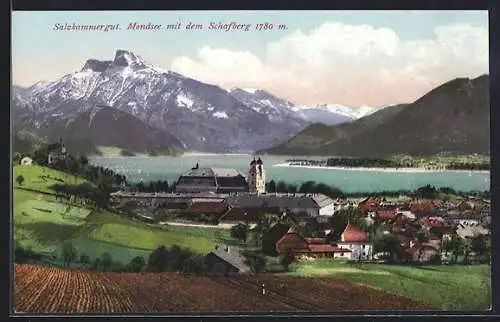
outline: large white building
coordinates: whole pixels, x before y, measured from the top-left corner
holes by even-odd
[[[226,193],[240,193],[248,191],[248,185],[245,176],[241,173],[234,169],[220,168],[200,168],[197,164],[194,168],[180,176],[175,186],[175,191],[178,193],[198,193],[203,192]]]

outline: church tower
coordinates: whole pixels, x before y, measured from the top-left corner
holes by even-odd
[[[254,158],[250,164],[250,166],[248,178],[249,192],[258,194],[265,193],[265,189],[266,179],[265,171],[262,160],[259,158],[257,161],[254,156]]]

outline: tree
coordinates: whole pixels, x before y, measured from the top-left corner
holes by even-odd
[[[374,240],[374,253],[378,253],[382,252],[385,253],[389,253],[389,256],[392,261],[396,261],[397,257],[401,250],[401,245],[399,239],[395,236],[391,234],[377,234]]]
[[[262,242],[262,240],[265,233],[273,226],[280,221],[279,217],[275,215],[269,214],[265,214],[261,216],[260,216],[259,220],[257,224],[252,230],[255,240],[255,246],[258,247],[259,245],[259,241]]]
[[[281,259],[281,262],[283,266],[285,271],[288,272],[289,270],[289,266],[294,260],[294,256],[292,252],[289,248],[287,248],[284,253]]]
[[[471,249],[478,255],[482,257],[486,254],[490,252],[490,250],[487,242],[486,237],[482,236],[474,238],[471,241]]]
[[[418,231],[416,235],[418,241],[420,245],[429,241],[429,233],[426,229],[422,229]],[[421,249],[419,249],[418,254],[418,262],[420,262],[423,254],[423,250]]]
[[[94,262],[93,263],[93,269],[95,270],[99,270],[101,265],[101,259],[99,258],[95,258]]]
[[[71,262],[73,262],[76,260],[77,256],[77,251],[76,249],[71,242],[65,242],[62,247],[62,252],[64,263],[65,265],[69,267]]]
[[[259,273],[264,271],[266,266],[267,261],[265,256],[263,255],[261,251],[253,251],[247,250],[243,252],[244,257],[246,258],[245,263],[250,266],[251,270],[256,273]]]
[[[146,264],[145,259],[141,256],[137,256],[132,259],[128,266],[128,271],[133,272],[140,272],[144,268]]]
[[[80,256],[80,260],[79,258],[80,263],[84,264],[86,265],[90,263],[90,259],[89,256],[83,253]]]
[[[103,271],[107,271],[109,269],[112,264],[112,258],[110,254],[106,252],[104,252],[103,254],[102,252],[100,259],[100,263],[102,267]]]
[[[369,230],[369,225],[365,219],[363,212],[356,208],[352,207],[347,208],[336,211],[334,215],[329,218],[329,223],[331,227],[332,231],[332,238],[336,240],[340,239],[342,233],[346,227],[349,222],[364,231]]]
[[[18,175],[16,178],[16,183],[17,181],[18,185],[22,185],[25,180],[23,176],[22,175]]]
[[[276,187],[277,192],[281,193],[285,193],[288,192],[288,185],[283,181],[279,181]]]
[[[469,265],[469,256],[472,249],[471,242],[467,239],[462,239],[462,241],[459,248],[459,251],[464,257],[463,263],[467,265],[468,263]]]
[[[247,225],[243,223],[239,223],[231,228],[231,237],[237,239],[246,243],[248,235],[248,227]]]
[[[148,264],[148,269],[152,270],[153,271],[160,272],[164,271],[167,267],[168,261],[168,252],[165,246],[163,245],[162,245],[158,247],[149,255]]]
[[[443,247],[444,248],[446,252],[451,252],[453,256],[452,261],[452,263],[457,263],[458,259],[458,256],[461,255],[462,251],[461,246],[463,241],[462,238],[455,234],[449,239],[445,240]]]
[[[311,193],[315,191],[316,186],[316,182],[314,181],[307,181],[303,183],[302,183],[299,188],[299,192],[302,193]]]
[[[270,192],[271,193],[272,193],[276,192],[277,188],[276,182],[273,180],[272,180],[268,183],[266,191]]]

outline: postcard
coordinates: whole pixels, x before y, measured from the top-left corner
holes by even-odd
[[[13,311],[19,313],[223,314],[285,312],[435,311],[486,310],[491,306],[489,37],[488,11],[16,11],[12,13],[12,72],[11,127],[12,161]]]

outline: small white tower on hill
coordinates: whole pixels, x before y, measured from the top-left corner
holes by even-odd
[[[265,188],[266,178],[265,171],[262,160],[260,158],[257,160],[254,158],[250,164],[250,166],[248,178],[249,192],[258,194],[265,193]]]

